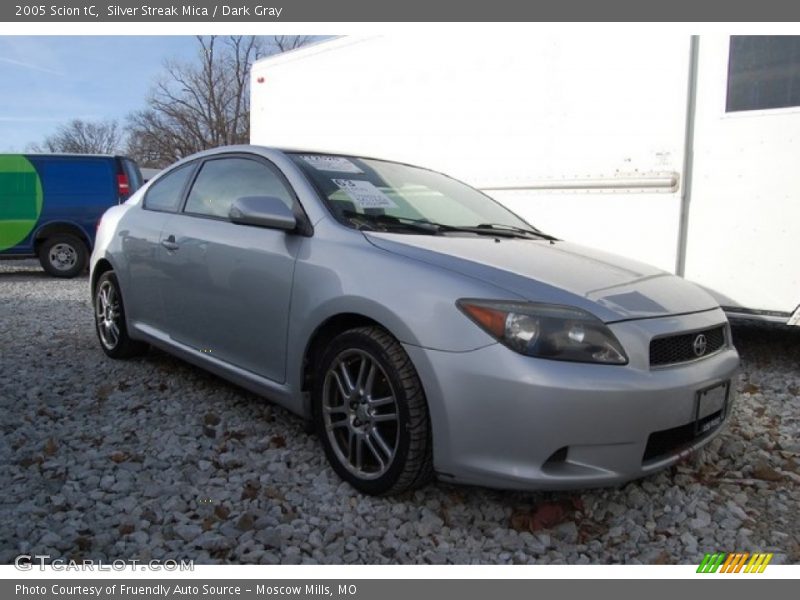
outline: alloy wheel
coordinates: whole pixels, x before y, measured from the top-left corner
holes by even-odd
[[[97,325],[100,338],[104,346],[109,349],[114,349],[120,341],[120,304],[116,288],[111,281],[104,281],[99,287],[96,296],[95,304]]]
[[[377,479],[386,473],[392,464],[398,449],[400,429],[396,394],[384,370],[373,355],[361,349],[350,349],[342,352],[334,359],[325,375],[322,394],[323,425],[333,450],[342,465],[351,473],[362,479]]]

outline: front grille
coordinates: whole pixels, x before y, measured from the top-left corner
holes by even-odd
[[[725,325],[704,330],[653,339],[650,344],[650,366],[662,366],[676,364],[690,361],[710,355],[720,350],[725,344]],[[701,340],[705,340],[704,348]],[[697,339],[702,335],[703,339]]]

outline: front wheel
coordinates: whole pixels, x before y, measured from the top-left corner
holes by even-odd
[[[314,412],[316,429],[329,461],[337,474],[361,492],[377,495],[398,493],[422,486],[433,478],[431,435],[427,404],[420,380],[409,358],[399,343],[386,331],[378,327],[361,327],[344,332],[332,340],[318,362],[313,389]]]
[[[130,358],[144,353],[147,349],[147,344],[130,338],[127,331],[123,301],[117,278],[113,271],[107,271],[100,276],[95,289],[94,300],[94,307],[96,331],[103,351],[110,357],[117,359]]]

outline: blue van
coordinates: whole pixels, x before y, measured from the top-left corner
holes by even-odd
[[[142,185],[142,176],[136,163],[129,158],[121,156],[73,154],[0,154],[0,258],[21,257],[38,257],[43,268],[50,274],[57,277],[74,277],[86,269],[94,241],[97,223],[106,209],[125,200]]]

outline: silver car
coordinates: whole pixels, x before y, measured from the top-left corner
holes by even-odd
[[[266,397],[313,423],[334,471],[360,491],[371,494],[396,493],[419,486],[433,479],[511,489],[557,489],[617,484],[669,466],[716,436],[731,410],[738,359],[725,314],[705,291],[682,279],[643,264],[576,245],[546,235],[482,193],[440,173],[400,163],[350,156],[236,145],[193,155],[166,169],[126,202],[103,215],[91,261],[91,285],[98,338],[106,355],[126,359],[154,345]]]

